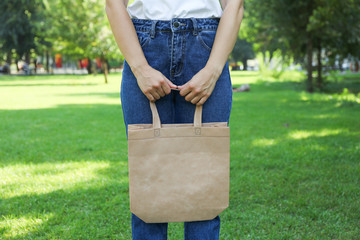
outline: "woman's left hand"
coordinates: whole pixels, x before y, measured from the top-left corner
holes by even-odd
[[[198,72],[198,73],[194,75],[190,81],[183,85],[178,87],[180,90],[180,95],[185,96],[185,100],[197,105],[203,105],[210,96],[214,89],[217,81],[221,73],[213,71],[206,67],[205,67]]]

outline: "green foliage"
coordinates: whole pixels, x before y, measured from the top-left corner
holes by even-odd
[[[232,61],[233,61],[236,63],[241,60],[244,66],[244,70],[247,70],[247,60],[252,59],[255,57],[255,53],[254,53],[252,44],[245,39],[242,39],[238,38],[236,42],[230,57]]]
[[[97,57],[114,58],[119,57],[120,53],[112,35],[105,13],[103,1],[85,0],[45,0],[46,13],[52,27],[49,30],[47,34],[49,38],[54,43],[55,51],[63,54],[74,59],[89,57],[93,58]]]
[[[29,54],[31,49],[35,48],[36,37],[37,37],[39,33],[39,29],[37,23],[42,17],[43,4],[41,0],[2,0],[0,3],[0,27],[1,51],[5,53],[10,53],[14,48],[17,54],[21,57],[25,54]]]
[[[315,49],[318,54],[318,80],[317,84],[320,89],[322,88],[322,59],[323,50],[325,50],[326,55],[332,63],[337,55],[341,59],[350,55],[358,57],[360,53],[360,0],[306,0],[302,1],[282,0],[249,0],[247,4],[249,28],[250,35],[257,44],[255,45],[262,52],[268,51],[271,53],[277,49],[281,50],[284,56],[290,56],[294,58],[296,62],[302,63],[307,68],[308,74],[308,83],[307,90],[312,92],[314,88],[312,81],[313,64],[312,60]]]
[[[0,35],[0,45],[2,53],[7,53],[15,49],[17,53],[18,57],[22,57],[25,53],[29,54],[31,49],[35,49],[37,54],[42,55],[44,51],[55,53],[60,53],[69,59],[81,59],[87,57],[93,58],[98,57],[106,59],[117,59],[121,58],[121,54],[113,37],[106,16],[104,8],[104,2],[99,0],[24,0],[5,0],[0,2]]]
[[[0,214],[0,239],[35,239],[131,239],[128,185],[127,144],[118,91],[121,75],[110,75],[108,85],[104,84],[101,76],[48,76],[12,77],[0,76]],[[237,72],[232,72],[232,82],[237,85],[250,83],[251,92],[235,93],[230,123],[231,131],[231,166],[230,207],[222,214],[221,239],[357,239],[360,234],[359,220],[360,198],[360,187],[359,102],[352,100],[354,89],[360,89],[360,76],[352,74],[339,75],[337,85],[340,90],[350,78],[355,84],[347,87],[349,93],[311,94],[301,91],[301,76],[296,72],[285,72],[282,76],[282,83],[276,80],[266,81],[258,76],[256,72]],[[183,239],[182,224],[169,224],[169,240]]]
[[[307,31],[313,33],[313,37],[321,41],[325,49],[329,51],[329,56],[335,58],[337,54],[343,57],[347,57],[348,54],[358,57],[360,56],[360,8],[359,10],[360,0],[341,0],[343,1],[335,0],[318,0],[312,14],[309,19],[309,22],[307,26]]]

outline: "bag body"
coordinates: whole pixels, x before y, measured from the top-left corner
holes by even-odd
[[[197,106],[194,118],[194,124],[161,124],[155,103],[150,103],[151,110],[153,115],[153,124],[128,124],[129,189],[130,197],[130,211],[147,223],[176,222],[199,221],[213,219],[229,206],[229,168],[230,148],[229,129],[227,122],[213,123],[201,123],[202,106]]]

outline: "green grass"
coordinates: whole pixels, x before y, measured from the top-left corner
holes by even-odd
[[[360,88],[360,76],[351,74],[331,82],[334,92],[325,94],[319,93],[309,94],[303,91],[302,75],[294,72],[283,74],[280,80],[260,77],[257,73],[232,72],[233,85],[250,83],[251,92],[235,93],[231,119],[231,181],[230,206],[222,215],[221,239],[360,239],[360,97],[358,93]],[[56,76],[14,77],[0,76],[0,239],[131,239],[130,218],[128,195],[127,146],[119,96],[120,75],[110,75],[109,85],[104,85],[102,76]],[[183,239],[182,223],[169,224],[169,239]]]

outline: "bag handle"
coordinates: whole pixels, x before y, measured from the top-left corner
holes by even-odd
[[[150,102],[150,108],[152,113],[153,123],[153,128],[156,129],[161,128],[161,123],[159,115],[157,109],[156,105],[154,102]],[[196,105],[196,107],[194,117],[194,127],[201,127],[202,123],[202,105]]]

